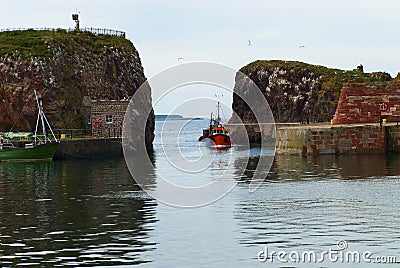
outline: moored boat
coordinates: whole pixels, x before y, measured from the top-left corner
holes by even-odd
[[[199,141],[205,141],[207,147],[211,147],[221,149],[230,148],[232,145],[231,139],[229,135],[229,132],[226,127],[222,124],[219,112],[220,107],[220,103],[218,102],[217,106],[218,110],[217,114],[217,118],[214,118],[212,113],[211,115],[209,128],[203,130],[203,134],[199,139]]]
[[[35,132],[34,136],[34,140],[32,143],[28,143],[23,147],[16,147],[13,143],[8,140],[6,140],[2,137],[0,137],[0,161],[24,161],[47,160],[51,160],[58,148],[59,142],[55,136],[53,131],[43,111],[42,104],[39,100],[35,90],[35,95],[37,103],[38,109],[38,115],[37,119]],[[47,134],[46,126],[48,127],[52,135],[52,139],[51,140]],[[43,133],[40,135],[38,135],[38,129],[41,124]]]
[[[34,146],[33,144],[25,144],[28,146],[23,148],[11,147],[3,147],[3,149],[0,149],[0,161],[24,161],[47,160],[51,160],[58,148],[59,144],[58,142],[53,142],[55,143],[50,143],[38,145]]]

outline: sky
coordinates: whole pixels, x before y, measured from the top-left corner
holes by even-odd
[[[238,70],[252,61],[260,59],[269,60],[273,59],[292,60],[342,69],[352,69],[362,63],[366,72],[385,71],[395,77],[400,70],[400,36],[398,32],[400,24],[400,1],[394,0],[278,0],[219,1],[215,0],[188,1],[178,0],[163,1],[147,0],[138,1],[134,0],[94,1],[21,0],[2,3],[1,29],[16,27],[47,27],[64,28],[75,27],[70,14],[79,11],[81,27],[97,27],[124,31],[139,52],[146,77],[150,79],[162,71],[180,64],[199,61],[211,62],[225,65]],[[178,111],[188,116],[208,115],[210,106],[197,105]],[[155,107],[156,113],[169,113],[173,104],[165,103]],[[158,90],[153,95],[153,102],[164,93]],[[228,107],[232,97],[225,93],[225,102]],[[249,39],[253,45],[247,45]],[[204,98],[213,98],[205,95]]]

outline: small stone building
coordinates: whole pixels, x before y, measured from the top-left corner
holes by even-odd
[[[87,117],[86,132],[91,133],[92,137],[97,138],[122,137],[122,127],[125,113],[127,108],[129,104],[129,100],[92,100],[89,105],[89,107],[86,107],[87,113]]]

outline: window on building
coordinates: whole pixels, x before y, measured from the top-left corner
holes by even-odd
[[[106,115],[106,116],[105,120],[106,124],[110,124],[114,122],[113,121],[112,115]]]

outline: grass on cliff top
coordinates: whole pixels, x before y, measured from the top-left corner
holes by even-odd
[[[241,69],[244,74],[248,74],[256,70],[263,69],[273,69],[274,67],[278,67],[287,70],[294,70],[295,72],[299,72],[303,70],[306,70],[315,74],[319,76],[323,76],[322,80],[326,82],[334,81],[343,83],[350,82],[383,82],[378,78],[373,76],[369,73],[364,73],[359,71],[349,70],[343,70],[325,67],[326,66],[314,65],[296,61],[272,60],[258,60],[251,63]]]
[[[14,31],[0,32],[0,56],[9,55],[19,56],[23,58],[30,57],[49,57],[53,54],[47,45],[56,42],[57,43],[68,52],[72,54],[74,53],[76,49],[84,49],[96,54],[102,52],[104,46],[122,48],[129,52],[133,52],[135,49],[132,43],[128,40],[122,37],[107,35],[98,35],[88,32],[68,32],[62,29],[53,31],[47,30],[30,30]]]

